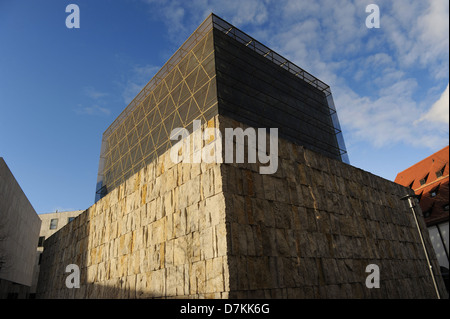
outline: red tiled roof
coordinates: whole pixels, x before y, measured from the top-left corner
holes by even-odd
[[[426,158],[398,174],[394,182],[407,187],[411,187],[420,198],[420,205],[425,216],[425,220],[428,226],[438,223],[449,218],[448,209],[443,208],[449,204],[449,146],[448,146]]]

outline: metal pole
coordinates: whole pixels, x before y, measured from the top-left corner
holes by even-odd
[[[441,299],[440,295],[435,278],[429,256],[428,251],[425,245],[423,237],[418,221],[415,210],[415,204],[414,199],[415,201],[415,195],[407,195],[403,197],[402,196],[401,200],[405,200],[407,199],[409,203],[409,205],[412,210],[414,218],[419,235],[425,254],[430,273],[433,281],[434,286],[437,296],[438,299]]]

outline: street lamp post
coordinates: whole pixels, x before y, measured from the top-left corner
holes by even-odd
[[[434,286],[437,296],[438,299],[441,299],[440,295],[435,278],[432,265],[431,264],[428,251],[426,247],[420,227],[418,221],[415,209],[416,204],[415,199],[418,197],[415,195],[406,195],[402,197],[399,199],[404,200],[408,200],[409,205],[413,213],[414,218],[419,235],[425,254],[428,265],[429,270],[433,281]]]

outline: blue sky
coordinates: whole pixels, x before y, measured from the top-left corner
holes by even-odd
[[[105,0],[39,0],[0,0],[0,152],[35,209],[38,213],[89,208],[94,201],[102,133],[211,11],[215,13],[330,85],[340,120],[351,164],[390,180],[394,180],[397,173],[449,144],[449,109],[448,94],[449,72],[449,2],[445,0],[369,0],[342,1],[338,0],[303,1],[299,0],[243,0],[237,1],[199,0],[190,1],[138,0],[109,1]],[[67,4],[76,3],[80,9],[80,29],[68,29],[65,24]],[[368,29],[365,24],[367,4],[378,4],[380,11],[380,29]]]

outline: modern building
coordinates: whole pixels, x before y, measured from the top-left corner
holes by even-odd
[[[45,240],[71,221],[76,217],[81,214],[84,210],[78,210],[74,211],[56,211],[56,212],[40,214],[38,215],[42,222],[39,236],[39,247],[42,248]]]
[[[412,190],[349,165],[329,86],[215,15],[210,15],[198,28],[103,134],[96,203],[45,241],[36,298],[412,298],[446,298],[446,292],[423,218],[416,219],[402,197],[413,194]],[[276,151],[277,170],[271,174],[260,173],[265,161],[220,161],[204,162],[188,161],[186,149],[173,147],[172,133],[183,131],[188,137],[203,134],[202,147],[212,152],[221,151],[225,148],[207,148],[223,141],[217,131],[223,136],[229,129],[249,132],[255,129],[277,128]],[[244,137],[232,143],[244,145],[244,149],[267,155],[267,144],[243,142]],[[63,271],[69,265],[78,265],[76,275],[79,288],[73,289]],[[377,275],[365,271],[379,268],[379,288],[374,287]],[[173,152],[184,159],[174,162]],[[194,120],[200,120],[199,128],[194,130]],[[432,250],[428,260],[425,252]],[[438,272],[429,273],[430,266]]]
[[[413,189],[418,199],[428,229],[435,253],[443,272],[446,276],[448,286],[449,258],[449,146],[447,146],[403,171],[397,174],[395,182],[407,187]]]
[[[191,125],[195,119],[205,123],[216,115],[220,114],[256,128],[278,128],[280,137],[335,159],[348,163],[348,157],[333,100],[330,87],[323,82],[225,21],[212,14],[197,29],[166,63],[125,109],[103,134],[97,185],[96,201],[108,193],[173,146],[177,142],[170,139],[170,133],[175,128],[186,128],[191,132]]]
[[[84,210],[78,210],[76,211],[58,211],[50,213],[40,214],[38,215],[41,221],[41,225],[37,249],[37,255],[36,255],[34,272],[32,285],[30,290],[31,298],[36,293],[37,283],[39,274],[40,262],[41,257],[43,250],[44,241],[74,219],[76,217],[81,214]]]
[[[32,283],[34,265],[41,221],[12,173],[5,162],[0,156],[0,298],[28,298],[30,294],[30,290]]]

